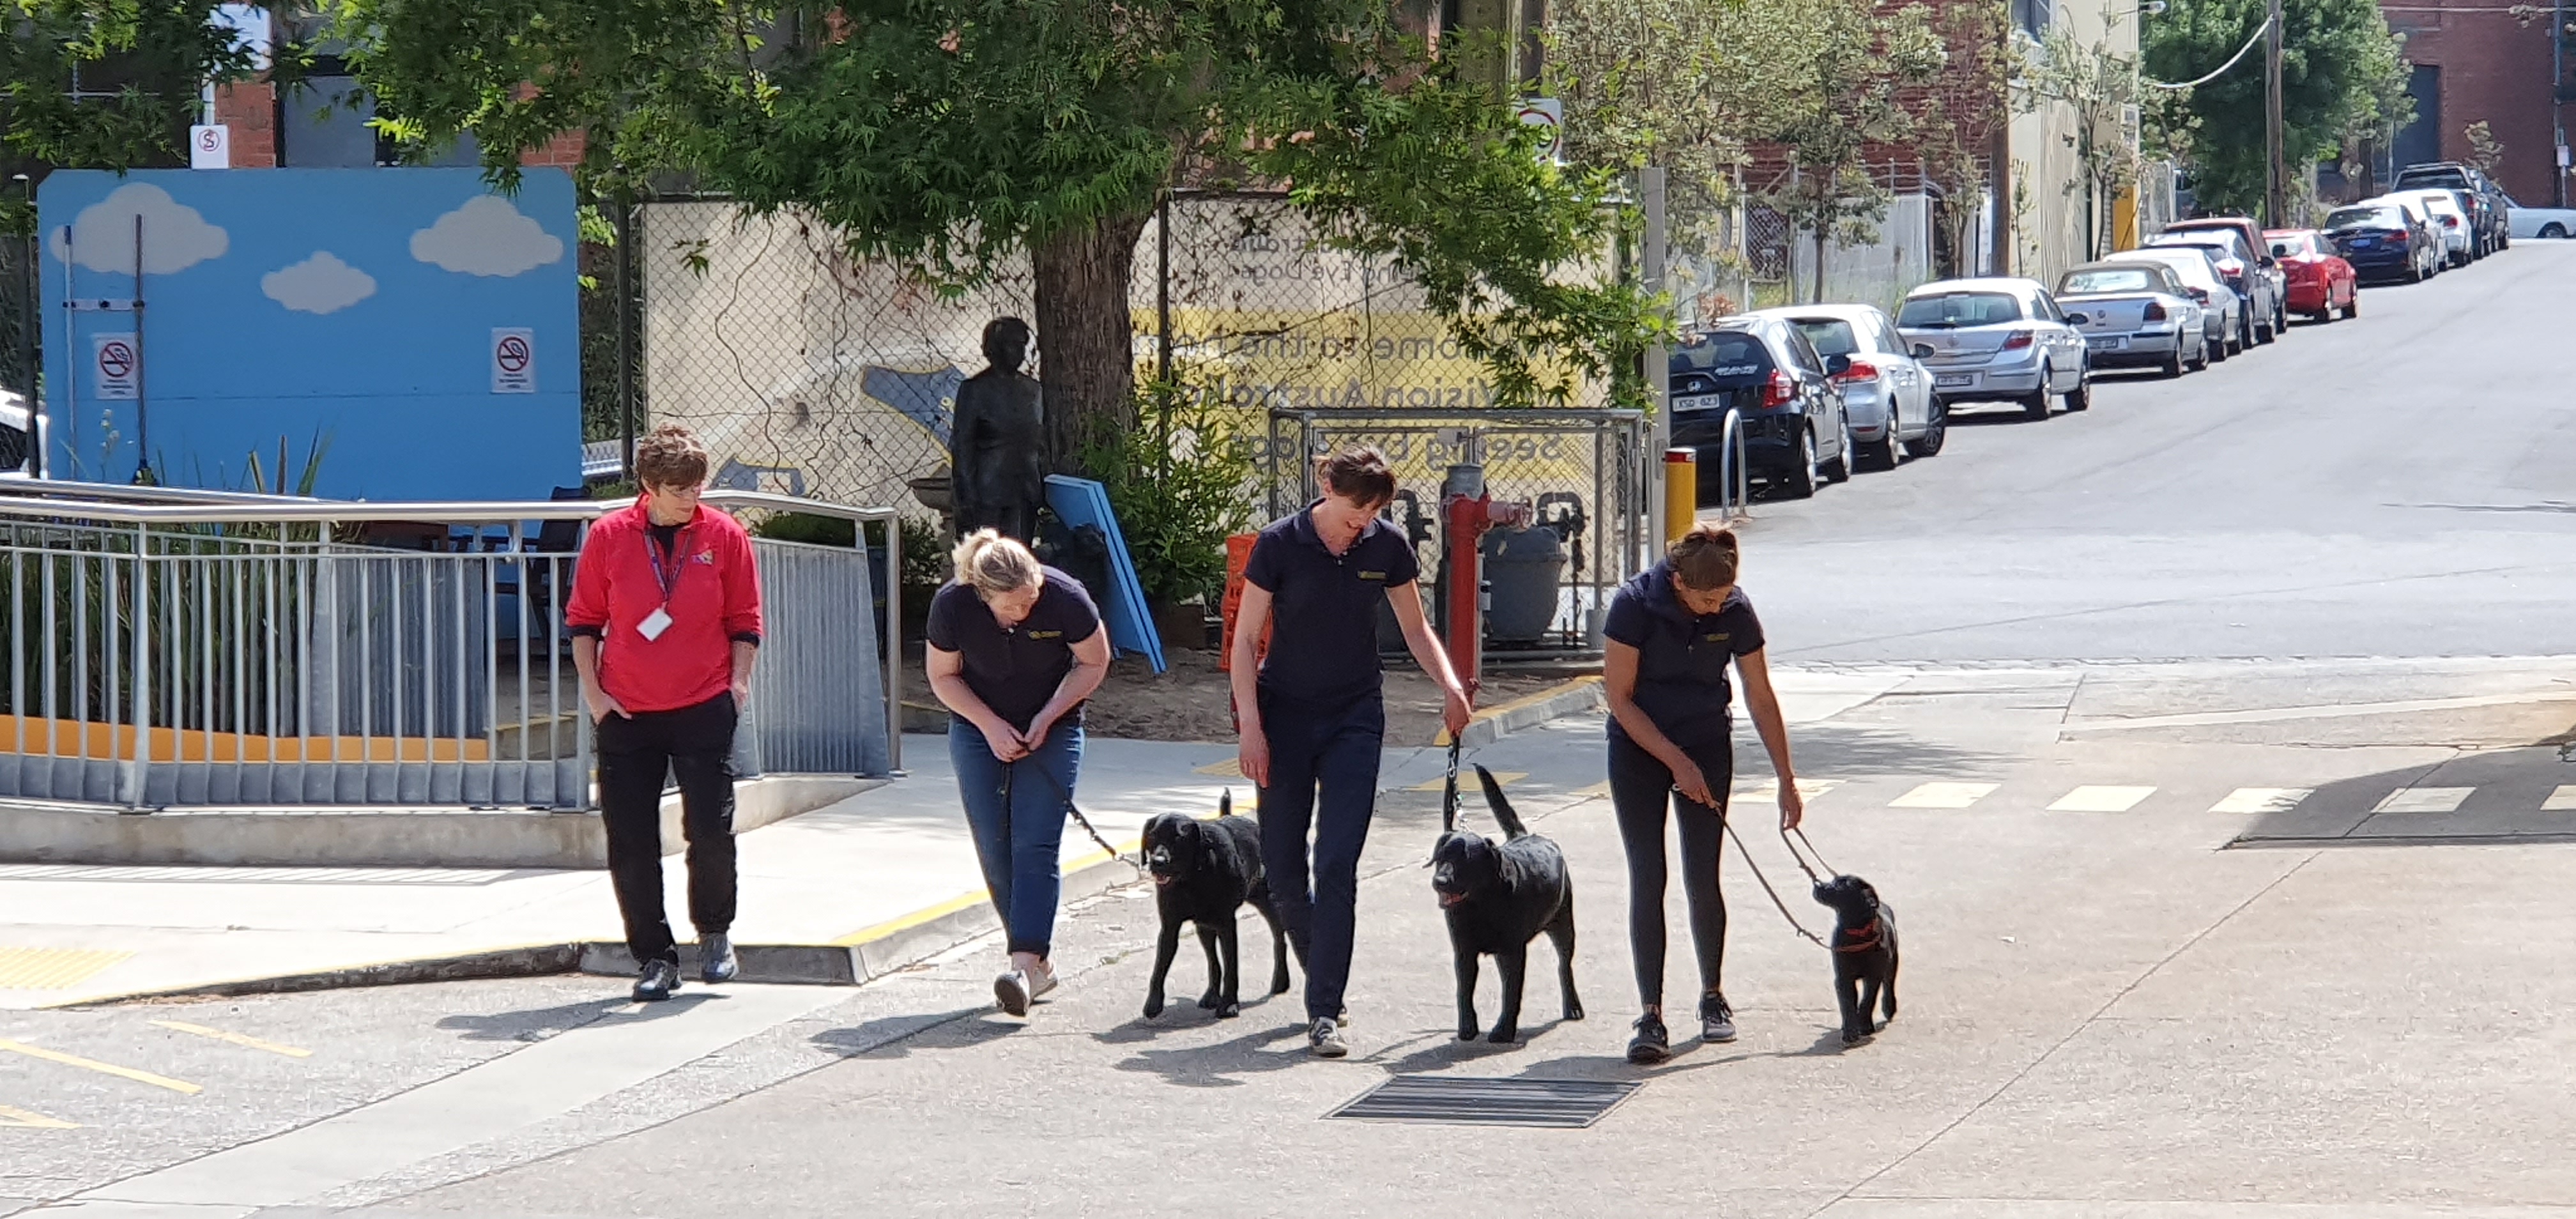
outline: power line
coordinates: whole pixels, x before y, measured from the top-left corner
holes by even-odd
[[[2272,23],[2268,16],[2242,48],[2222,66],[2204,76],[2188,82],[2172,83],[2141,80],[2141,84],[2146,87],[2171,90],[2189,88],[2206,83],[2226,73],[2238,64],[2262,40]]]

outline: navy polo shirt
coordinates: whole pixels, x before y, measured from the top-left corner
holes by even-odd
[[[1671,582],[1672,567],[1666,560],[1626,582],[1613,599],[1604,626],[1605,637],[1639,650],[1637,681],[1633,697],[1640,710],[1676,745],[1686,749],[1726,742],[1731,734],[1729,662],[1764,647],[1762,625],[1740,587],[1732,591],[1715,614],[1695,615],[1683,606]],[[1609,734],[1626,739],[1625,730],[1613,716],[1608,725]]]
[[[1259,534],[1245,569],[1246,581],[1272,594],[1272,635],[1257,681],[1264,696],[1316,708],[1339,708],[1382,693],[1382,674],[1377,645],[1377,607],[1386,603],[1388,590],[1408,587],[1418,579],[1419,568],[1410,542],[1382,518],[1373,519],[1343,555],[1333,555],[1315,530],[1310,507],[1265,527]]]
[[[1042,567],[1043,588],[1029,615],[1014,627],[1004,628],[972,586],[952,582],[934,595],[925,630],[930,647],[963,655],[963,677],[970,691],[1013,728],[1025,729],[1053,696],[1073,666],[1072,645],[1088,639],[1101,628],[1101,617],[1081,583],[1054,567]],[[1080,723],[1080,705],[1067,713],[1068,722]]]

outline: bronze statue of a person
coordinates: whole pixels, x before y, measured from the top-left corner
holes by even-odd
[[[1020,372],[1032,337],[1028,323],[1012,316],[991,321],[982,335],[982,348],[989,367],[963,381],[957,392],[950,447],[955,527],[961,537],[986,526],[1024,542],[1035,542],[1039,507],[1044,503],[1044,423],[1041,382]]]

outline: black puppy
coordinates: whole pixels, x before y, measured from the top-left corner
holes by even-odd
[[[1460,1040],[1473,1040],[1479,1033],[1474,997],[1481,955],[1494,955],[1501,978],[1502,1011],[1488,1038],[1496,1044],[1517,1041],[1528,945],[1542,931],[1549,934],[1559,955],[1564,1019],[1582,1020],[1571,964],[1575,938],[1571,877],[1558,844],[1527,831],[1490,773],[1481,764],[1475,768],[1494,816],[1507,834],[1501,845],[1455,828],[1455,800],[1450,801],[1443,832],[1432,857],[1433,886],[1446,916],[1455,961]]]
[[[1899,961],[1898,938],[1892,910],[1881,902],[1874,887],[1858,876],[1841,875],[1814,884],[1814,900],[1835,910],[1838,920],[1830,942],[1842,1022],[1842,1042],[1848,1046],[1869,1038],[1885,1025],[1873,1022],[1872,1013],[1883,1001],[1885,1019],[1892,1021],[1897,1012],[1896,981]]]
[[[1274,973],[1269,994],[1283,993],[1290,988],[1287,943],[1263,876],[1257,821],[1232,815],[1230,792],[1221,799],[1220,817],[1208,822],[1172,812],[1152,817],[1144,830],[1143,853],[1156,887],[1161,926],[1144,1014],[1148,1019],[1159,1015],[1165,1005],[1165,982],[1184,924],[1195,923],[1208,960],[1210,985],[1197,1004],[1224,1019],[1240,1016],[1237,908],[1248,902],[1265,918],[1274,937]]]

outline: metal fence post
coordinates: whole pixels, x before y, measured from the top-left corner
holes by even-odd
[[[1650,467],[1644,474],[1650,481],[1645,502],[1659,505],[1665,500],[1661,454],[1670,447],[1671,431],[1669,415],[1670,351],[1659,341],[1646,347],[1644,374],[1649,393],[1648,412],[1652,430],[1648,452],[1655,455],[1645,463]],[[1640,263],[1643,290],[1651,295],[1665,291],[1667,250],[1666,211],[1666,171],[1657,165],[1641,169],[1639,197],[1644,213],[1644,232]]]
[[[615,248],[612,260],[616,315],[616,392],[621,428],[621,475],[633,478],[638,425],[635,388],[635,364],[639,342],[636,333],[641,311],[637,306],[634,244],[636,211],[641,205],[621,191],[614,214]]]

